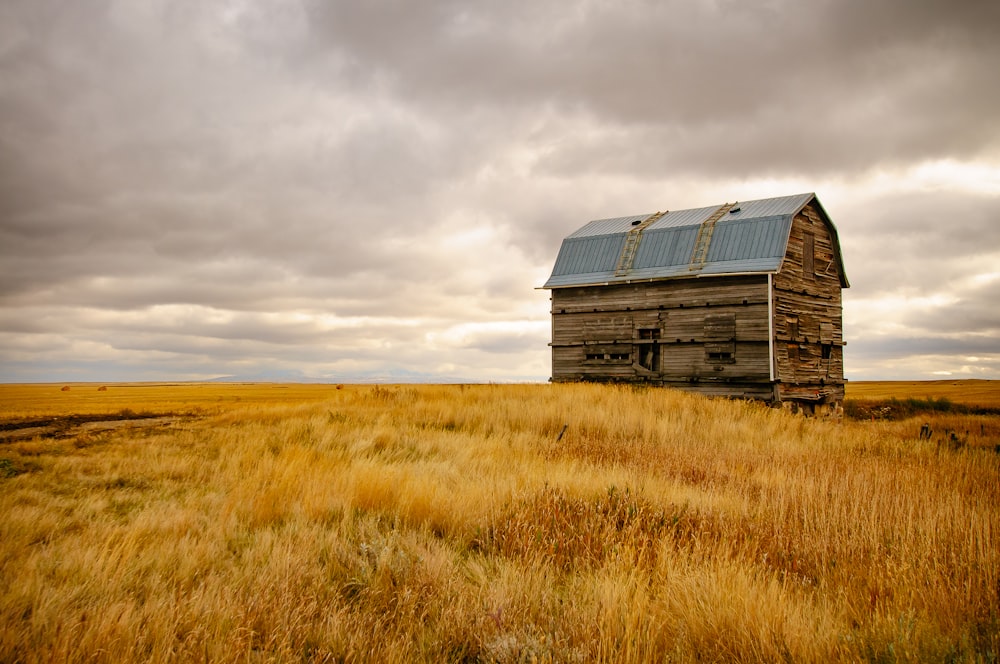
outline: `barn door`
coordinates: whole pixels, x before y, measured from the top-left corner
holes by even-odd
[[[660,331],[659,327],[651,328],[638,328],[636,348],[637,364],[643,369],[647,371],[659,374],[661,370],[660,363]]]

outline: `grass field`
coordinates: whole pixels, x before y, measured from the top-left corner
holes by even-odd
[[[849,382],[847,388],[847,399],[861,399],[882,400],[894,398],[899,399],[944,399],[961,404],[991,408],[1000,408],[1000,381],[978,380],[941,380],[937,381],[897,381],[875,382]]]
[[[179,384],[83,385],[0,386],[0,661],[390,661],[997,661],[1000,646],[1000,416],[934,410],[904,419],[813,420],[750,403],[705,399],[669,390],[587,385],[368,386]],[[1000,403],[996,382],[939,386],[943,393],[861,384],[849,385],[848,399],[940,399],[983,406]]]

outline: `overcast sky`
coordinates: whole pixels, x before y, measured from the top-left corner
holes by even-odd
[[[506,0],[370,0],[350,2],[295,0],[3,0],[0,4],[0,381],[207,379],[227,375],[294,379],[545,380],[550,374],[548,292],[542,290],[564,236],[592,219],[815,191],[838,227],[851,288],[845,292],[846,373],[850,379],[1000,378],[1000,4],[994,0]]]

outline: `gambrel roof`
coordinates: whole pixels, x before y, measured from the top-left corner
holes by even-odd
[[[701,208],[596,220],[587,224],[564,239],[550,277],[543,287],[548,289],[676,278],[756,273],[775,273],[780,271],[786,251],[794,216],[811,202],[830,231],[842,287],[849,287],[841,256],[837,231],[814,193],[736,203],[727,208],[719,205]],[[702,227],[712,227],[707,234]]]

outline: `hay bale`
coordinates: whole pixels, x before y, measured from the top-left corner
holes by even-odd
[[[98,389],[98,391],[107,391],[107,386],[100,386]]]
[[[70,391],[70,387],[68,386],[63,386],[61,389],[62,392]]]

